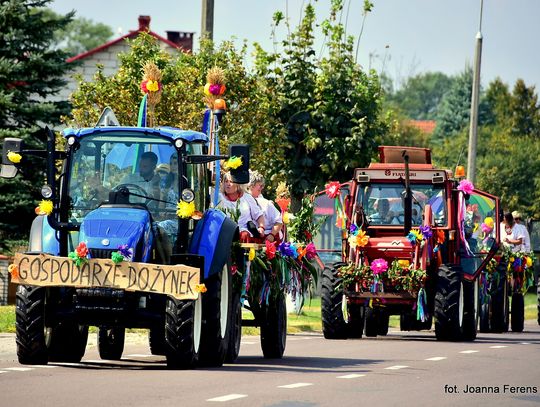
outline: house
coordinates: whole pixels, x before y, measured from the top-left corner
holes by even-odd
[[[167,38],[164,37],[150,30],[150,25],[151,17],[142,15],[138,17],[138,29],[130,32],[116,39],[110,41],[100,46],[88,51],[70,58],[66,61],[69,63],[80,62],[74,68],[66,77],[67,84],[53,100],[67,100],[73,91],[77,89],[77,82],[73,76],[81,73],[85,81],[91,81],[97,69],[96,64],[103,64],[103,72],[105,76],[110,76],[116,73],[120,64],[118,58],[118,54],[129,51],[129,46],[125,39],[133,39],[142,32],[146,32],[157,39],[162,49],[172,54],[182,51],[191,53],[193,45],[193,32],[167,31]]]
[[[422,133],[427,134],[432,134],[434,131],[436,127],[436,121],[432,120],[408,120],[407,122],[406,120],[406,125],[417,129],[421,131]]]

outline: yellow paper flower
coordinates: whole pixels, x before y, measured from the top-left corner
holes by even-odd
[[[224,164],[225,169],[236,169],[242,165],[243,161],[242,162],[242,157],[231,156]]]
[[[255,250],[254,248],[250,248],[248,257],[249,261],[252,261],[255,257]]]
[[[38,210],[39,214],[42,215],[49,215],[52,213],[53,209],[54,206],[52,201],[48,200],[43,200],[39,203]]]
[[[195,289],[195,291],[199,293],[203,293],[207,292],[207,289],[204,283],[202,284],[196,284]]]
[[[348,237],[348,242],[351,248],[354,249],[356,248],[357,244],[357,237],[356,235],[352,235]]]
[[[286,211],[285,211],[282,216],[284,224],[289,224],[290,218],[290,213]]]
[[[404,268],[408,268],[410,264],[409,260],[405,260],[401,259],[402,260],[398,260],[398,262],[399,266]]]
[[[359,247],[363,247],[366,246],[369,240],[369,237],[364,230],[360,230],[358,233],[357,238],[357,244]]]
[[[195,205],[193,201],[191,202],[180,201],[177,205],[177,215],[181,218],[190,218],[193,214],[195,211]]]
[[[19,271],[17,265],[13,264],[10,264],[8,267],[8,271],[11,275],[12,279],[18,279],[19,277]]]
[[[526,263],[527,267],[531,268],[530,267],[532,266],[532,258],[530,257],[526,257]]]
[[[412,229],[410,233],[411,233],[415,236],[417,241],[421,241],[423,239],[423,235],[420,231],[419,229]]]
[[[148,80],[146,86],[147,90],[153,92],[157,92],[159,89],[159,85],[158,81],[156,81]]]
[[[488,226],[493,229],[494,225],[494,221],[492,217],[487,217],[484,219],[484,223],[487,227]]]
[[[16,164],[21,162],[22,157],[19,153],[11,152],[12,151],[8,152],[7,157],[9,160],[10,161]]]

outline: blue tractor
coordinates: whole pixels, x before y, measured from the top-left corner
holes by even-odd
[[[102,359],[117,360],[122,356],[126,328],[145,328],[149,330],[149,343],[152,354],[165,355],[169,368],[191,368],[197,365],[220,366],[226,358],[233,361],[238,353],[239,323],[231,279],[231,249],[238,234],[238,225],[223,213],[210,207],[212,189],[210,163],[229,157],[208,154],[208,136],[204,133],[167,127],[124,127],[110,124],[87,128],[64,130],[65,150],[58,152],[54,133],[48,129],[47,149],[43,151],[26,150],[22,139],[6,138],[3,145],[1,177],[12,178],[25,164],[25,156],[33,154],[47,159],[47,180],[42,189],[42,196],[52,204],[52,212],[37,216],[31,227],[28,252],[16,256],[18,284],[16,298],[16,336],[18,359],[21,364],[45,364],[50,361],[79,362],[85,353],[89,326],[98,326],[98,348]],[[229,155],[243,156],[244,164],[232,172],[238,183],[247,183],[249,154],[247,145],[235,145],[230,148]],[[147,180],[144,176],[144,156],[154,159],[154,175]],[[156,178],[159,168],[167,169],[163,178]],[[180,204],[188,207],[187,214],[179,215]],[[203,287],[197,293],[192,287]]]

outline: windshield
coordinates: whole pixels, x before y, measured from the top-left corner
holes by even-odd
[[[357,200],[363,207],[369,222],[374,225],[404,225],[404,186],[393,184],[374,184],[359,188]],[[446,221],[446,200],[443,185],[440,186],[431,184],[411,184],[412,198],[412,225],[421,225],[423,210],[426,204],[430,204],[432,208],[434,221],[437,226],[445,225]]]
[[[112,191],[130,191],[124,196],[125,202],[116,203],[145,204],[156,221],[178,221],[176,213],[180,184],[178,174],[183,173],[185,185],[195,191],[196,206],[198,210],[204,210],[204,174],[194,166],[187,171],[179,166],[177,152],[170,140],[153,136],[133,134],[107,134],[82,138],[73,154],[69,173],[68,188],[70,200],[69,218],[72,223],[81,223],[86,214],[100,205],[109,202]],[[187,153],[201,154],[202,148],[201,144],[186,144]]]

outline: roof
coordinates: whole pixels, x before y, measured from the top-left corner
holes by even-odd
[[[105,126],[101,127],[81,128],[79,129],[67,128],[62,131],[62,133],[65,138],[72,136],[79,138],[91,135],[96,135],[102,133],[139,133],[165,137],[173,140],[180,139],[190,142],[208,142],[208,136],[204,133],[191,130],[182,130],[177,128],[169,127],[148,128],[146,127],[126,127],[118,126],[110,127]]]
[[[424,133],[429,134],[433,133],[436,127],[436,121],[432,120],[407,120],[406,124],[419,130]]]
[[[110,41],[104,44],[93,49],[80,54],[70,58],[66,60],[69,63],[79,60],[84,59],[92,55],[100,52],[116,44],[129,39],[137,37],[140,33],[145,32],[150,35],[154,37],[159,41],[163,42],[171,47],[179,50],[182,49],[182,46],[150,30],[150,16],[139,16],[139,28],[128,33],[116,39]]]

